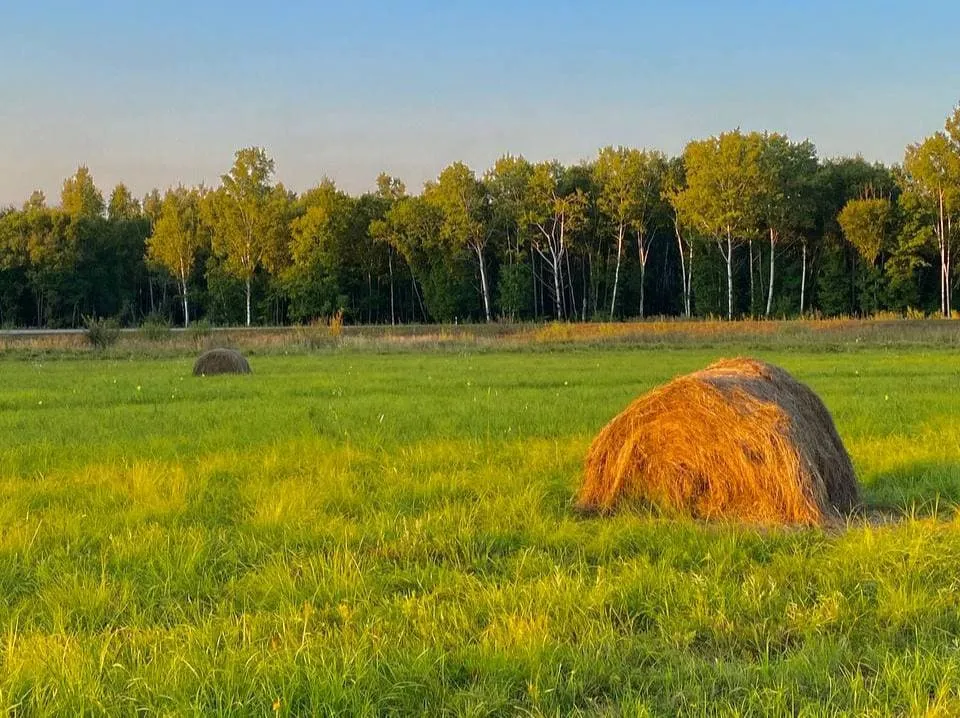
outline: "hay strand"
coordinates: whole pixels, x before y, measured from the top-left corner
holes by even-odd
[[[752,523],[819,524],[833,522],[859,505],[859,492],[853,467],[828,410],[814,392],[781,368],[759,361],[744,358],[720,361],[699,372],[677,378],[637,399],[598,434],[586,458],[584,481],[578,495],[578,507],[584,510],[610,511],[622,500],[633,500],[667,512],[707,519],[734,519]]]

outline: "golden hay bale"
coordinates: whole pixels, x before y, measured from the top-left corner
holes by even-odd
[[[206,376],[224,374],[250,374],[251,370],[248,362],[240,353],[232,349],[224,348],[216,348],[205,352],[199,356],[194,365],[193,376]]]
[[[813,391],[779,367],[751,359],[720,360],[704,370],[677,378],[639,398],[605,427],[595,439],[586,458],[585,478],[578,496],[579,509],[609,511],[621,500],[632,500],[667,511],[705,519],[726,518],[758,523],[823,524],[852,511],[860,501],[854,469],[826,407]]]

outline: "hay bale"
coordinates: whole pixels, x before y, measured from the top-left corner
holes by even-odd
[[[819,524],[831,522],[854,509],[859,503],[859,492],[853,467],[826,407],[813,391],[779,367],[751,359],[722,360],[701,371],[677,378],[639,398],[605,427],[595,439],[586,458],[585,478],[578,496],[579,509],[609,511],[622,500],[632,500],[667,511],[707,519],[732,519],[758,523]]]
[[[248,362],[240,353],[232,349],[224,348],[216,348],[207,351],[200,355],[194,365],[193,376],[206,376],[224,374],[250,374],[251,370]]]

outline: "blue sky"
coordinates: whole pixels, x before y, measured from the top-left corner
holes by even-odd
[[[504,152],[572,162],[589,157],[603,144],[625,144],[679,153],[686,141],[732,128],[776,130],[815,141],[822,157],[859,153],[872,160],[899,161],[906,144],[937,130],[960,97],[959,2],[829,2],[818,0],[623,2],[617,0],[437,1],[276,2],[173,0],[164,3],[5,0],[0,9],[0,204],[20,203],[37,187],[56,200],[63,178],[87,163],[104,192],[123,180],[140,196],[153,186],[217,182],[238,147],[262,144],[276,160],[278,178],[292,189],[305,190],[327,175],[353,193],[369,188],[380,170],[400,176],[415,190],[451,161],[463,160],[481,172]]]

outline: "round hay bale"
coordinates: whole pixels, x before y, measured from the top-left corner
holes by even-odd
[[[250,374],[251,370],[248,361],[238,352],[232,349],[224,348],[216,348],[207,351],[200,355],[194,365],[193,376],[207,376],[225,374]]]
[[[579,509],[609,512],[622,500],[633,500],[669,513],[708,519],[731,519],[754,523],[827,524],[852,511],[859,504],[859,491],[853,467],[827,408],[813,391],[777,366],[744,358],[717,361],[704,370],[675,379],[636,400],[597,435],[586,458],[584,481],[578,495]]]

